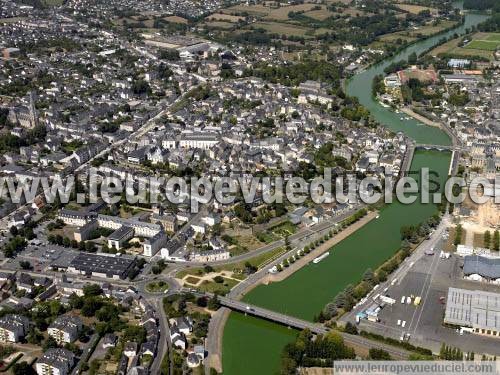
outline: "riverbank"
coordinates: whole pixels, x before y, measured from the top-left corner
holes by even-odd
[[[330,250],[336,245],[360,229],[374,219],[379,215],[378,211],[370,212],[369,213],[315,249],[297,260],[281,272],[276,274],[268,274],[255,283],[250,283],[240,292],[236,298],[240,298],[252,290],[259,285],[267,285],[274,282],[279,282],[284,280],[303,267],[308,265],[312,260]],[[209,366],[214,368],[221,372],[222,370],[222,339],[226,323],[230,315],[230,309],[222,308],[212,317],[210,337],[212,338],[210,345],[209,356],[207,359]]]
[[[439,128],[442,129],[442,125],[439,123],[433,121],[415,112],[410,108],[408,107],[403,107],[398,109],[402,112],[426,125]]]
[[[270,274],[263,278],[260,283],[266,285],[273,282],[279,282],[284,280],[303,267],[310,263],[311,261],[330,250],[336,245],[354,233],[375,218],[380,213],[376,212],[369,212],[368,214],[355,223],[354,223],[321,245],[314,250],[295,261],[295,262],[281,272],[274,274]],[[245,294],[258,285],[252,285],[252,287],[244,292]]]

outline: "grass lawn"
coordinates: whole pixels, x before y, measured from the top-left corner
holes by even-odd
[[[489,51],[495,51],[500,44],[500,41],[479,40],[473,40],[464,47],[467,49],[473,49]]]
[[[229,271],[233,272],[232,277],[239,279],[244,279],[247,277],[241,272],[244,270],[246,261],[242,261],[240,262],[230,263],[225,265],[213,267],[216,272],[225,271]],[[273,250],[256,256],[248,260],[249,263],[256,267],[258,267],[267,262],[271,259],[275,258],[282,254],[286,250],[282,247]],[[175,278],[181,279],[187,275],[200,276],[205,274],[203,267],[196,267],[194,268],[188,268],[177,273]]]
[[[296,226],[291,223],[290,221],[287,221],[270,229],[270,231],[274,234],[283,238],[296,232]]]
[[[486,40],[491,41],[496,41],[500,43],[500,33],[489,33],[489,34],[486,38]]]
[[[234,280],[225,278],[224,279],[223,283],[218,283],[214,281],[209,281],[205,280],[198,286],[196,288],[204,292],[214,293],[217,292],[225,294],[231,290],[234,286],[238,284],[238,282]]]
[[[449,54],[456,55],[461,57],[476,56],[480,56],[485,58],[491,61],[493,58],[493,51],[477,49],[458,47],[460,39],[453,39],[435,48],[428,53],[432,56],[437,56],[440,54]]]
[[[188,277],[187,277],[185,281],[190,284],[195,285],[199,282],[200,279],[196,277],[190,276]]]
[[[157,281],[159,282],[152,282],[146,285],[146,289],[148,292],[155,293],[162,293],[168,290],[168,284],[162,281]]]

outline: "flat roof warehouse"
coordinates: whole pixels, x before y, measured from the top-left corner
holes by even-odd
[[[445,313],[445,323],[474,328],[472,332],[486,335],[495,336],[500,336],[500,294],[476,290],[473,291],[469,290],[454,288],[449,288],[448,296]]]
[[[126,278],[129,272],[136,264],[136,259],[131,257],[110,255],[109,256],[84,253],[79,253],[69,264],[68,271],[75,273],[81,273],[89,275],[112,278],[119,278],[123,279]]]

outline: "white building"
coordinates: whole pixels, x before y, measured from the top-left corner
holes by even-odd
[[[20,315],[8,314],[1,318],[0,319],[0,342],[5,343],[17,343],[20,339],[26,335],[29,327],[29,322],[28,318]]]
[[[47,329],[48,335],[53,338],[59,344],[67,343],[71,343],[75,341],[78,337],[78,333],[82,328],[82,323],[81,319],[75,316],[61,316],[56,319]]]
[[[57,348],[50,348],[36,361],[35,368],[38,375],[65,375],[69,374],[74,363],[75,358],[73,353],[67,349]]]
[[[193,148],[208,149],[213,146],[220,142],[216,134],[210,133],[206,133],[204,134],[186,134],[181,137],[179,145],[183,148]]]

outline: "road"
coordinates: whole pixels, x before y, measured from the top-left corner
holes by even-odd
[[[161,364],[164,357],[168,351],[170,358],[170,369],[169,373],[172,374],[173,372],[173,355],[171,343],[170,338],[170,332],[168,324],[167,317],[164,310],[162,301],[163,297],[157,297],[156,299],[150,300],[155,308],[157,315],[159,324],[160,334],[158,344],[157,351],[150,369],[150,374],[160,374]]]
[[[218,299],[221,305],[232,310],[238,311],[243,313],[279,323],[286,326],[301,330],[307,329],[316,334],[326,334],[331,330],[321,324],[311,322],[307,321],[253,305],[226,297],[219,296]],[[348,334],[344,332],[337,332],[343,337],[344,341],[348,345],[353,345],[358,347],[362,347],[367,349],[374,348],[382,349],[386,351],[395,359],[407,359],[410,353],[406,350],[398,348],[393,346],[360,336]]]

